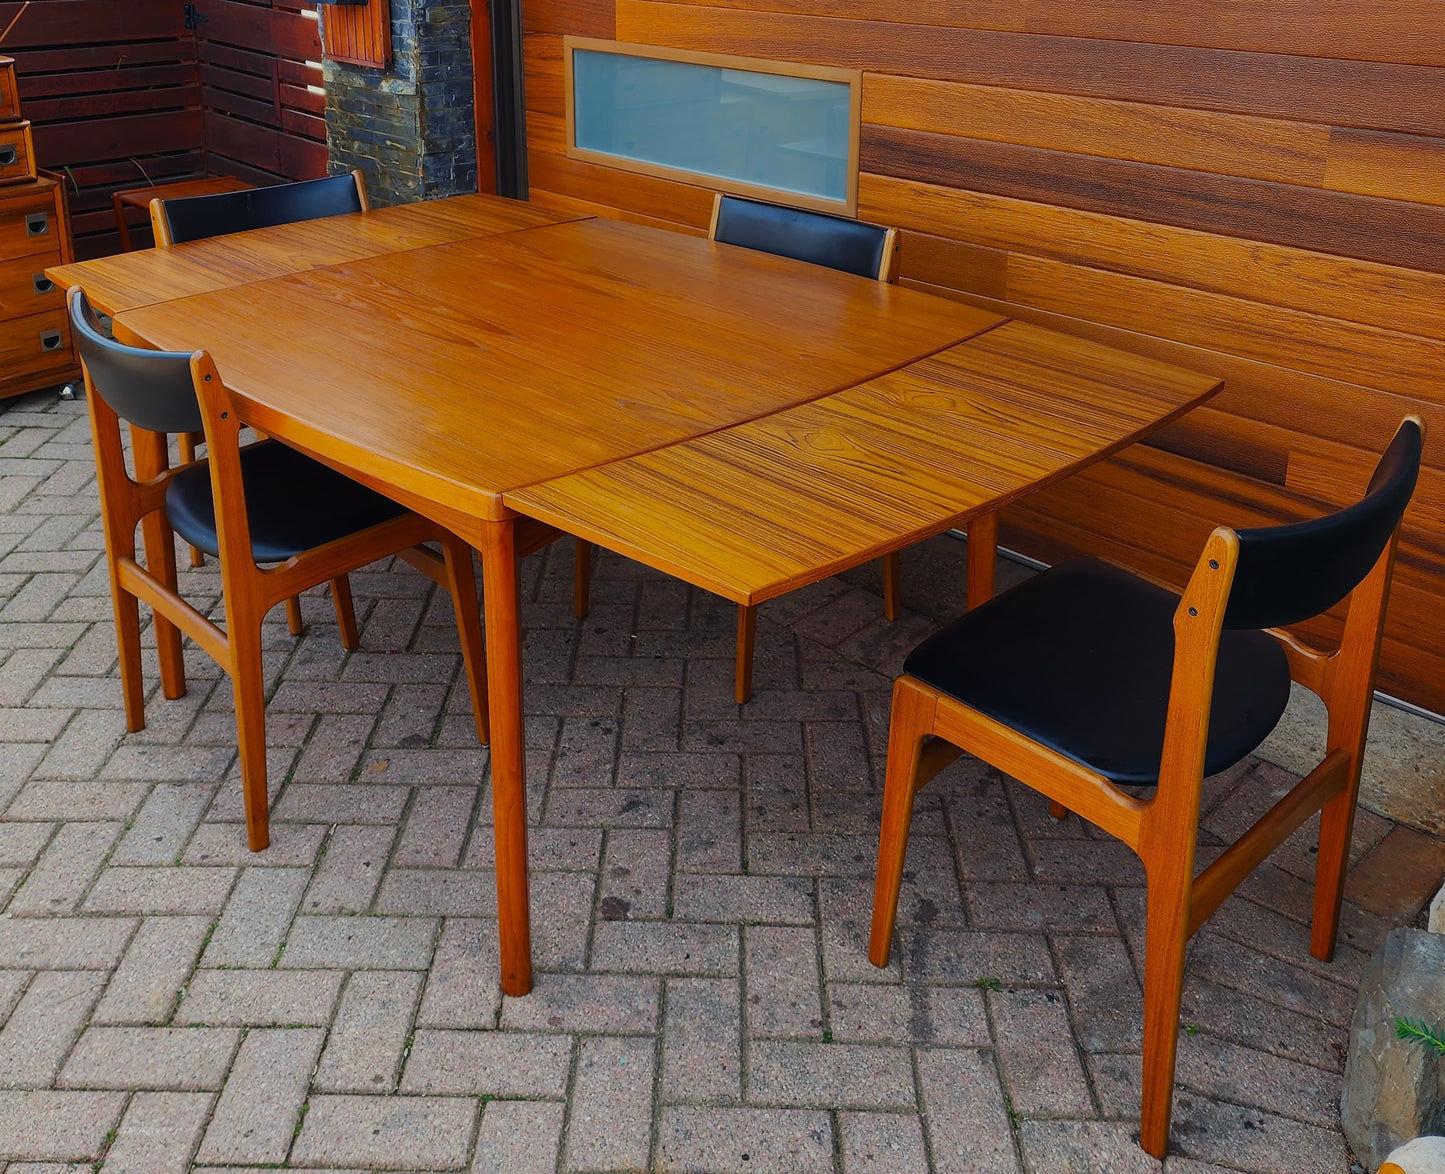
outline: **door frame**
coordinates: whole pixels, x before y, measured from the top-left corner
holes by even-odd
[[[479,190],[524,199],[528,191],[527,177],[523,85],[522,27],[520,0],[472,0],[472,38]]]

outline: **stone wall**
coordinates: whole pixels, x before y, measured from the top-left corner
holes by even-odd
[[[388,71],[325,61],[329,163],[333,173],[361,168],[374,205],[402,203],[477,190],[477,160],[473,106],[473,72],[470,45],[471,4],[466,0],[391,0],[392,64]]]

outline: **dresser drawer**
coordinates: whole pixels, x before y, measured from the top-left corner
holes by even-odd
[[[66,249],[62,239],[63,228],[57,212],[54,186],[43,181],[37,185],[20,188],[0,188],[0,257],[10,259],[51,253]]]
[[[0,122],[19,119],[19,98],[13,59],[0,55]]]
[[[48,253],[0,261],[0,321],[64,307],[64,291],[45,276],[44,269],[60,264],[61,251],[57,248]]]
[[[0,184],[8,184],[29,182],[36,177],[30,126],[28,120],[15,123],[0,123]]]
[[[52,369],[62,370],[70,367],[74,362],[66,311],[59,309],[0,322],[0,369],[7,378],[19,378]]]

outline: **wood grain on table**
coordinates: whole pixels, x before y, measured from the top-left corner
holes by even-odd
[[[368,257],[522,230],[578,218],[570,214],[490,195],[465,195],[424,203],[404,205],[253,230],[160,249],[123,254],[49,269],[47,276],[65,288],[81,283],[92,305],[107,314]]]
[[[656,451],[506,493],[506,505],[745,605],[763,601],[995,510],[1138,439],[1215,394],[1222,380],[1024,323],[1011,322],[880,378],[807,404]]]
[[[117,337],[172,350],[208,349],[247,413],[248,422],[337,466],[464,534],[471,520],[506,517],[501,492],[681,441],[838,391],[954,344],[1005,321],[1000,315],[785,259],[613,221],[587,220],[352,262],[132,310],[117,317]]]

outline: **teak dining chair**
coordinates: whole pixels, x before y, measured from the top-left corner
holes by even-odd
[[[779,255],[886,283],[895,283],[899,247],[897,230],[838,216],[719,194],[715,195],[707,240]],[[748,701],[751,694],[757,606],[740,605],[738,615],[735,684],[735,699],[739,705]],[[576,539],[575,611],[579,617],[586,614],[592,544]],[[888,619],[898,618],[900,581],[899,557],[896,552],[883,556],[884,608]]]
[[[154,240],[158,248],[254,229],[365,211],[370,209],[363,176],[359,170],[335,176],[225,193],[151,200],[149,208]],[[178,456],[183,463],[194,461],[199,434],[183,433],[178,438]],[[297,636],[302,631],[299,601],[291,598],[286,603],[289,629]],[[200,548],[191,547],[191,565],[200,566],[203,560]]]
[[[363,175],[357,170],[339,175],[232,192],[150,201],[150,216],[156,244],[161,247],[238,232],[369,210]]]
[[[250,847],[258,852],[269,844],[261,622],[271,606],[329,579],[346,647],[355,647],[356,633],[345,572],[397,553],[450,590],[479,739],[488,742],[485,654],[470,547],[455,535],[328,467],[275,441],[239,445],[242,420],[209,355],[151,351],[123,345],[103,335],[93,311],[78,286],[68,294],[73,334],[83,363],[114,608],[127,727],[134,732],[145,726],[138,600],[153,609],[163,694],[173,700],[186,692],[179,634],[187,634],[227,671],[233,681],[242,782]],[[178,595],[172,530],[219,559],[225,619],[222,630]],[[165,433],[202,430],[208,457],[174,469],[164,469]],[[130,423],[136,477],[126,471],[120,420]],[[136,562],[136,525],[145,524],[150,566]],[[440,556],[421,543],[439,542]]]
[[[1404,420],[1358,504],[1297,524],[1250,530],[1215,529],[1181,597],[1093,559],[1056,566],[976,609],[916,647],[895,684],[869,957],[879,967],[889,959],[914,796],[924,783],[964,749],[1054,800],[1054,815],[1072,810],[1130,845],[1145,864],[1147,899],[1141,1145],[1159,1159],[1167,1149],[1186,943],[1243,878],[1317,810],[1322,812],[1310,952],[1326,961],[1333,955],[1380,642],[1402,515],[1414,490],[1423,444],[1423,421],[1413,416]],[[1321,696],[1329,713],[1326,758],[1198,877],[1195,862],[1202,779],[1244,759],[1269,735],[1288,703],[1291,679]],[[1280,629],[1326,611],[1349,596],[1341,644],[1328,654],[1308,647]],[[1122,787],[1154,788],[1147,799],[1129,795]]]

